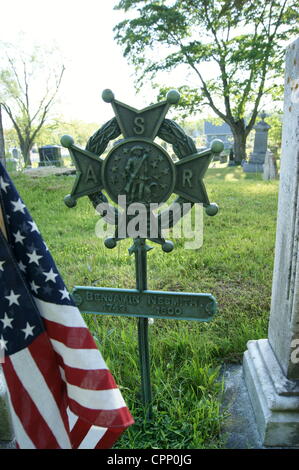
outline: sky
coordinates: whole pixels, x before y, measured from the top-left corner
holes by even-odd
[[[139,109],[149,105],[150,101],[155,101],[155,92],[149,88],[144,92],[137,95],[134,86],[134,70],[123,57],[121,48],[113,38],[113,27],[120,21],[124,19],[124,13],[113,10],[114,0],[0,0],[1,23],[0,40],[16,44],[20,41],[19,32],[23,33],[29,45],[34,42],[46,46],[55,44],[60,51],[66,68],[59,93],[60,103],[58,109],[66,119],[78,119],[88,122],[97,122],[101,124],[112,117],[113,113],[110,105],[103,102],[101,98],[102,91],[106,88],[112,89],[117,99]]]
[[[149,85],[137,94],[134,85],[134,69],[123,56],[121,48],[114,39],[113,27],[125,18],[124,13],[112,9],[118,0],[0,0],[0,13],[1,17],[0,34],[0,40],[17,44],[20,39],[20,32],[24,33],[25,41],[21,41],[22,45],[36,43],[46,47],[56,45],[61,54],[66,69],[63,78],[59,94],[59,102],[55,110],[66,120],[76,119],[101,125],[113,116],[112,106],[103,102],[101,98],[102,91],[107,88],[112,89],[116,98],[136,108],[141,109],[156,101],[157,90],[153,90]],[[177,85],[183,83],[193,85],[198,81],[191,76],[182,75],[177,68],[174,75],[166,78],[166,84]],[[4,127],[11,127],[8,118],[4,115]],[[208,63],[208,72],[213,76],[213,63]],[[214,114],[209,108],[201,117]]]

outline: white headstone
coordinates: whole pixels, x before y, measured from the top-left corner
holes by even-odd
[[[276,446],[299,447],[299,96],[295,94],[299,84],[299,38],[288,47],[286,55],[284,109],[279,195],[274,269],[273,277],[271,309],[268,335],[268,339],[248,342],[248,349],[244,355],[244,375],[260,432],[265,446]]]
[[[263,178],[265,181],[270,180],[276,179],[277,177],[277,170],[275,158],[273,153],[269,150],[267,150],[265,158],[265,161],[263,165]]]

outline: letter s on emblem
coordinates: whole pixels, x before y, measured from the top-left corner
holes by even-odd
[[[139,135],[143,134],[145,130],[144,125],[144,118],[140,117],[136,117],[134,120],[135,127],[134,128],[134,132]]]

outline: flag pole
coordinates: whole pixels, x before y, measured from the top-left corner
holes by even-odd
[[[5,224],[1,204],[0,205],[0,229],[3,235],[6,239],[7,241],[7,233]]]
[[[141,377],[142,389],[142,397],[146,412],[146,419],[151,419],[152,415],[152,395],[150,373],[150,360],[148,334],[148,318],[142,317],[138,319],[138,337],[139,353]],[[147,252],[152,248],[146,245],[146,240],[141,238],[136,238],[134,241],[133,249],[135,256],[136,285],[136,289],[140,292],[147,290]]]

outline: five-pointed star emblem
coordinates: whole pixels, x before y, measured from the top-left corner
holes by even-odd
[[[26,267],[21,260],[18,264],[19,268],[22,272],[26,272]]]
[[[11,202],[14,207],[13,206],[13,211],[15,212],[19,211],[24,214],[25,212],[25,207],[26,207],[22,202],[20,198],[19,197],[18,201],[11,201]]]
[[[4,179],[1,176],[0,178],[0,186],[2,190],[6,193],[7,193],[7,189],[5,188],[9,187],[9,183],[6,183]]]
[[[62,295],[62,296],[61,300],[65,299],[65,298],[69,300],[70,300],[70,295],[65,287],[63,290],[59,290],[59,291]]]
[[[31,224],[31,232],[37,231],[35,232],[40,233],[36,224],[34,221],[29,221],[29,224]]]
[[[13,234],[15,238],[15,243],[21,243],[23,246],[23,240],[27,237],[22,236],[21,232],[20,231],[19,229],[15,234]]]
[[[3,319],[0,319],[0,320],[3,324],[3,329],[4,329],[8,327],[13,328],[11,324],[13,322],[13,318],[9,318],[6,312]]]
[[[41,286],[36,285],[34,281],[33,280],[30,284],[31,290],[35,292],[34,293],[38,294],[37,293],[37,292],[40,287]]]
[[[43,272],[43,273],[46,277],[45,281],[51,281],[55,283],[56,282],[56,278],[58,275],[59,274],[55,274],[52,268],[51,268],[49,272]]]
[[[6,345],[8,341],[4,340],[3,336],[1,334],[0,343],[0,348],[3,349],[7,350],[7,346]]]
[[[32,250],[34,251],[31,253],[27,253],[27,255],[29,258],[29,263],[34,263],[38,265],[39,265],[39,259],[43,258],[41,257],[43,256],[37,255],[36,250]]]
[[[170,91],[166,101],[138,110],[115,99],[111,90],[104,90],[102,97],[105,102],[111,103],[120,129],[125,139],[138,139],[152,141],[158,133],[170,105],[178,103],[179,95],[175,90]],[[173,192],[184,198],[186,202],[203,203],[206,207],[210,204],[203,180],[204,175],[214,154],[219,154],[223,149],[222,141],[214,141],[210,149],[185,157],[174,164],[175,170],[174,174],[175,182]],[[62,145],[68,148],[77,169],[77,178],[71,194],[65,198],[65,204],[72,208],[76,203],[76,199],[82,196],[96,193],[109,186],[109,181],[105,181],[106,177],[102,173],[103,161],[97,156],[87,151],[76,147],[72,138],[64,135],[61,140]],[[169,168],[162,168],[157,171],[156,179],[169,173]],[[158,165],[154,160],[151,163],[154,170]],[[124,154],[129,150],[125,147]],[[117,168],[113,166],[111,172]]]
[[[5,297],[9,302],[9,306],[10,306],[14,304],[19,305],[19,303],[18,299],[20,296],[19,294],[15,294],[13,290],[11,290],[9,296],[5,296]]]
[[[78,198],[85,195],[89,195],[94,205],[101,197],[100,192],[103,188],[113,201],[121,205],[119,198],[123,196],[128,197],[129,202],[145,203],[148,208],[151,203],[160,204],[167,201],[173,192],[179,196],[177,200],[180,206],[186,203],[200,203],[204,205],[208,215],[216,215],[219,206],[210,203],[203,180],[205,174],[214,155],[220,154],[224,147],[222,141],[218,140],[213,141],[210,148],[197,153],[195,145],[174,122],[165,120],[165,116],[171,104],[176,104],[179,99],[179,93],[172,89],[167,95],[167,100],[140,110],[134,108],[116,100],[111,90],[104,90],[102,97],[104,101],[111,104],[116,117],[107,123],[89,139],[88,148],[103,149],[103,137],[105,144],[109,131],[116,139],[122,132],[123,138],[109,152],[104,161],[89,151],[81,149],[74,145],[74,140],[69,136],[63,136],[60,141],[64,147],[68,148],[77,169],[77,179],[70,195],[65,197],[65,202],[68,207],[74,207]],[[179,149],[176,153],[180,160],[174,163],[165,150],[153,141],[157,135]],[[110,248],[114,247],[117,239],[122,239],[117,228],[114,237],[105,245]],[[118,213],[117,221],[112,222],[118,227],[121,218]],[[158,238],[158,243],[163,242],[161,233]],[[119,172],[120,180],[115,179]]]
[[[33,329],[35,328],[34,324],[32,327],[27,321],[26,326],[26,328],[20,330],[23,331],[25,334],[25,340],[26,338],[27,340],[28,336],[33,336]]]

